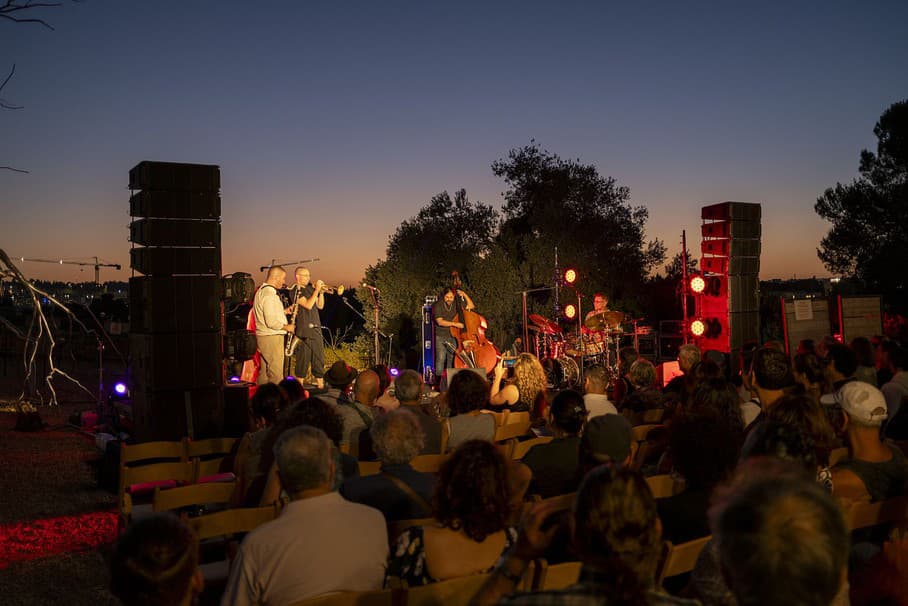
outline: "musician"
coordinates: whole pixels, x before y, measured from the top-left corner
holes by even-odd
[[[265,281],[255,294],[253,307],[256,329],[257,350],[260,354],[261,366],[257,381],[259,385],[266,383],[278,383],[283,379],[285,338],[286,334],[294,332],[295,324],[287,323],[282,303],[277,290],[283,288],[287,274],[281,266],[273,266],[269,270]]]
[[[460,320],[460,309],[472,310],[475,306],[471,298],[462,290],[447,287],[440,295],[439,299],[433,306],[433,315],[436,324],[435,337],[435,363],[436,385],[440,384],[441,378],[446,368],[453,367],[455,357],[452,349],[446,346],[447,343],[456,350],[458,341],[451,335],[450,328],[464,329],[464,325]]]
[[[290,288],[292,300],[296,300],[298,306],[295,334],[300,340],[294,355],[295,361],[294,375],[301,381],[307,376],[310,366],[318,388],[323,388],[325,369],[323,338],[319,312],[324,306],[324,282],[318,279],[314,285],[310,283],[310,270],[305,267],[298,267],[295,271],[295,284]]]
[[[593,301],[594,309],[587,313],[585,317],[585,320],[595,315],[609,311],[608,306],[609,298],[603,293],[599,292],[594,294]]]

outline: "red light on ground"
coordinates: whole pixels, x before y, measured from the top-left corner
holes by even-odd
[[[705,290],[706,284],[705,279],[701,276],[698,275],[691,278],[689,283],[691,291],[696,294],[700,294]]]
[[[564,315],[567,319],[571,320],[577,317],[577,311],[576,307],[572,304],[568,304],[564,309]]]
[[[698,319],[691,322],[690,326],[690,330],[691,334],[698,337],[703,335],[706,331],[706,326],[704,321]]]
[[[573,284],[576,280],[577,276],[577,272],[573,269],[566,270],[564,275],[564,279],[567,284]]]

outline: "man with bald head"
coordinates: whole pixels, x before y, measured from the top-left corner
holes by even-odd
[[[295,283],[291,288],[292,296],[299,308],[297,313],[295,334],[300,340],[294,356],[295,360],[294,373],[297,378],[303,381],[311,370],[318,388],[323,388],[325,371],[323,337],[319,311],[325,307],[324,284],[321,280],[317,280],[314,285],[310,282],[310,270],[305,267],[298,267],[295,271]]]
[[[373,370],[365,370],[357,375],[353,390],[353,401],[338,401],[338,411],[343,419],[344,427],[341,445],[348,444],[350,448],[350,454],[359,457],[358,447],[360,434],[371,426],[375,415],[375,409],[374,404],[379,394],[379,377]]]
[[[260,355],[261,366],[257,381],[259,385],[266,383],[278,383],[283,379],[285,338],[286,334],[294,331],[294,325],[287,323],[283,305],[277,291],[285,285],[286,271],[281,266],[273,266],[269,270],[265,281],[255,294],[253,308],[256,327],[257,348]]]

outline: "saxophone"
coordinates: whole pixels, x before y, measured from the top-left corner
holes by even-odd
[[[295,334],[295,329],[294,332],[287,334],[285,346],[285,355],[287,358],[291,357],[300,343],[300,339]],[[293,311],[291,315],[290,323],[295,325],[299,308],[298,302],[302,288],[297,286],[295,290],[295,294],[293,304]]]

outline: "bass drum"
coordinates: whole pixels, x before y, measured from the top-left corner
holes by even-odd
[[[566,356],[548,359],[543,363],[549,379],[549,383],[556,389],[563,389],[577,387],[579,382],[579,368],[575,360]]]

